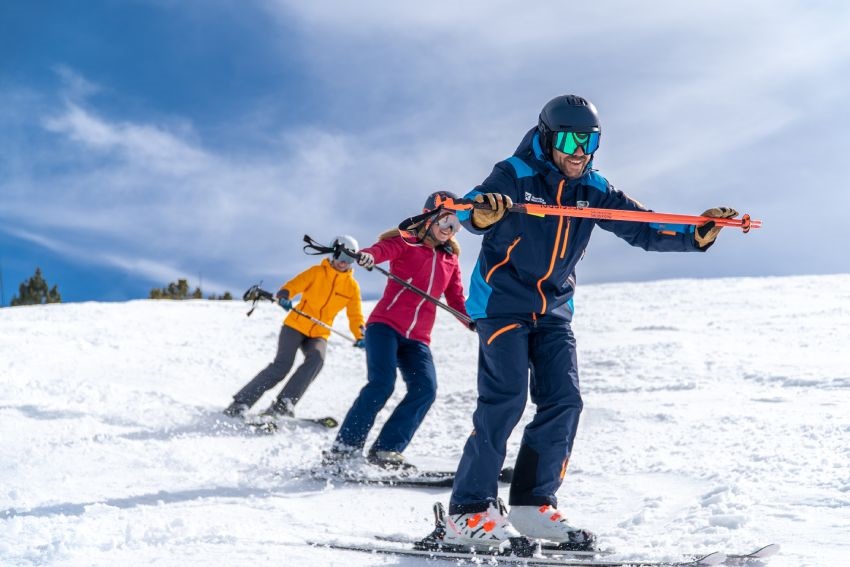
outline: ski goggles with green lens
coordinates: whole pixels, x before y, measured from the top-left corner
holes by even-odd
[[[559,131],[553,133],[553,147],[561,152],[572,155],[580,146],[586,155],[593,154],[599,147],[600,136],[599,132],[584,133],[576,132]]]

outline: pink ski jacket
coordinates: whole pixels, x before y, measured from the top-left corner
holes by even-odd
[[[433,249],[423,244],[413,245],[403,242],[398,230],[391,230],[381,235],[377,243],[360,251],[374,255],[375,264],[389,261],[389,271],[395,275],[438,299],[444,295],[447,304],[459,312],[466,314],[463,291],[458,260],[459,246],[453,238],[446,245]],[[389,279],[383,295],[369,316],[367,323],[385,323],[406,338],[430,344],[430,336],[435,320],[437,306],[393,280]]]

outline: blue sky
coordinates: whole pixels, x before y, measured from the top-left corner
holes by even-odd
[[[438,188],[463,193],[485,178],[495,162],[508,157],[547,101],[558,94],[578,93],[592,100],[600,111],[604,136],[594,165],[616,186],[657,211],[691,214],[725,203],[764,221],[764,228],[747,235],[728,229],[708,255],[648,254],[598,230],[578,271],[579,283],[674,278],[835,273],[850,271],[846,253],[848,210],[846,149],[850,148],[850,43],[846,39],[850,6],[842,1],[596,2],[377,2],[162,0],[89,0],[85,2],[6,0],[0,4],[0,262],[6,303],[38,264],[67,301],[130,299],[182,277],[210,292],[240,292],[259,279],[274,287],[314,262],[300,251],[303,233],[325,241],[340,233],[351,233],[364,245],[420,208],[425,196]],[[468,279],[479,246],[474,236],[461,234],[463,268]],[[385,283],[378,274],[358,274],[366,295],[375,296]]]

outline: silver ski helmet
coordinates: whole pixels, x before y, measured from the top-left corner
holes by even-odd
[[[561,95],[549,101],[543,108],[539,116],[538,129],[541,148],[545,156],[551,159],[553,142],[557,133],[564,132],[590,134],[587,138],[579,141],[586,153],[591,155],[598,147],[601,128],[596,108],[591,102],[577,95]]]
[[[356,263],[356,258],[347,253],[345,249],[357,253],[359,250],[359,245],[356,239],[349,235],[342,235],[340,236],[336,236],[329,246],[334,249],[330,254],[330,260],[341,260],[350,263]]]

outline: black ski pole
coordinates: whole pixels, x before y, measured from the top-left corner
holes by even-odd
[[[437,306],[449,312],[468,327],[472,320],[471,318],[446,304],[424,291],[385,269],[376,265],[369,269],[375,269],[389,278],[395,281],[407,289],[422,297]],[[359,258],[359,253],[355,253],[347,250],[348,255],[355,255]]]

